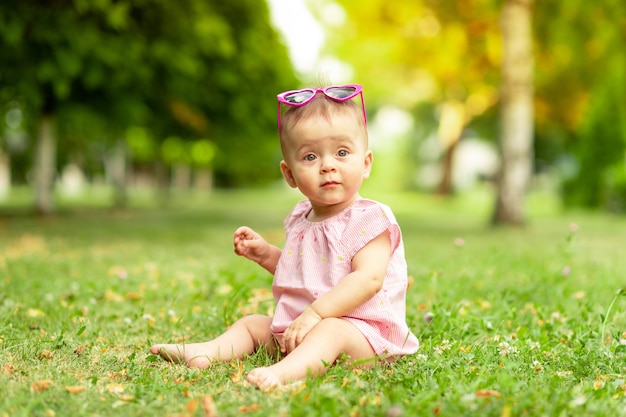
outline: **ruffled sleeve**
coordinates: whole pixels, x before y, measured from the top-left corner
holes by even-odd
[[[307,199],[302,201],[298,202],[289,214],[284,221],[284,227],[286,231],[290,231],[295,224],[303,219],[307,216],[311,209],[311,204]]]
[[[381,203],[365,199],[359,199],[343,215],[343,220],[345,227],[343,231],[341,241],[344,246],[344,253],[351,259],[355,254],[372,240],[384,232],[389,230],[391,243],[391,253],[392,255],[401,244],[401,232],[394,215],[389,207]]]

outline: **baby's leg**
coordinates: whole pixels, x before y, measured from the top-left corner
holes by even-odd
[[[253,353],[261,344],[272,346],[273,338],[270,331],[272,317],[257,315],[243,317],[221,335],[214,339],[207,342],[187,344],[155,344],[150,349],[151,354],[160,354],[164,359],[174,362],[183,362],[192,367],[206,368],[215,360],[241,359],[244,355]]]
[[[333,364],[339,356],[343,353],[349,356],[353,362],[365,359],[375,358],[376,354],[367,340],[355,325],[346,320],[335,318],[327,318],[318,323],[295,349],[280,361],[272,366],[254,369],[247,376],[248,381],[256,385],[262,390],[266,390],[275,386],[288,383],[295,380],[305,378],[309,372],[313,375],[323,374],[327,368],[326,364]]]

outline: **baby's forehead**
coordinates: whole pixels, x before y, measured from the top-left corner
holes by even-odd
[[[282,118],[282,127],[286,130],[292,129],[302,121],[321,117],[330,122],[336,118],[353,117],[363,125],[362,118],[359,107],[350,102],[338,102],[319,96],[307,105],[299,107],[289,107]]]
[[[350,115],[343,113],[329,119],[320,115],[314,116],[299,120],[295,125],[283,130],[281,134],[281,144],[284,151],[288,149],[292,150],[307,148],[328,147],[326,146],[339,147],[347,146],[351,148],[362,148],[367,149],[368,145],[367,132],[358,119],[355,119]]]

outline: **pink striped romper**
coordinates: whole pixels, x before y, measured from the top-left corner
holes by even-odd
[[[378,355],[385,357],[415,353],[420,343],[407,326],[405,314],[406,310],[407,270],[400,228],[390,208],[383,204],[368,199],[359,199],[334,217],[318,222],[309,222],[306,217],[312,209],[309,200],[299,202],[285,220],[286,242],[274,275],[273,292],[277,304],[271,327],[272,333],[279,337],[303,311],[305,307],[329,291],[345,276],[351,272],[352,257],[371,240],[389,229],[392,251],[382,289],[371,300],[341,318],[351,322],[362,332]]]

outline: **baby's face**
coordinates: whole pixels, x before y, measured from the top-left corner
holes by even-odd
[[[334,113],[329,120],[321,116],[315,116],[298,121],[285,135],[283,147],[285,160],[280,165],[289,186],[296,187],[311,201],[314,211],[327,213],[331,215],[336,214],[355,200],[363,180],[369,176],[373,156],[367,149],[367,139],[364,125],[351,112]]]

